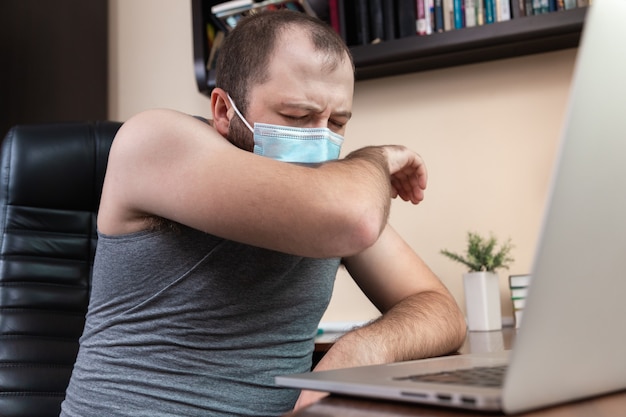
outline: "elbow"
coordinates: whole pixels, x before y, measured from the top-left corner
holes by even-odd
[[[373,209],[354,210],[346,214],[343,231],[343,243],[344,247],[342,256],[350,256],[361,252],[374,245],[379,238],[386,224],[387,220],[386,210],[382,209]]]
[[[454,312],[453,317],[451,320],[451,345],[452,347],[451,352],[456,352],[462,347],[465,342],[467,335],[467,326],[466,321],[464,315],[461,310],[457,307]]]

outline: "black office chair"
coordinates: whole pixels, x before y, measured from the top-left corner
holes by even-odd
[[[93,260],[97,241],[96,218],[109,151],[113,138],[122,123],[115,122],[95,122],[16,126],[7,133],[1,148],[0,207],[0,417],[35,417],[58,416],[78,350],[78,340],[82,332],[89,298]]]

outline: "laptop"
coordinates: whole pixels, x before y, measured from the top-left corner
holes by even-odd
[[[414,361],[276,377],[277,385],[371,398],[441,405],[468,409],[498,411],[510,414],[626,389],[626,327],[622,322],[626,317],[626,0],[593,0],[585,22],[577,58],[567,112],[545,212],[531,273],[533,277],[526,301],[523,321],[517,333],[512,350],[496,353],[457,355]],[[503,373],[502,384],[467,385],[448,380],[447,371],[478,368],[495,368]]]

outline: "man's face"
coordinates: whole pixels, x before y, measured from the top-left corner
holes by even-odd
[[[316,51],[308,37],[301,29],[294,28],[286,31],[278,42],[269,67],[269,79],[262,84],[254,86],[249,92],[249,102],[245,117],[252,127],[255,122],[297,127],[327,127],[334,132],[343,135],[348,121],[351,115],[354,81],[352,68],[348,57],[330,72],[325,61],[325,54]],[[253,133],[235,116],[230,125],[229,138],[235,145],[247,150],[253,150]]]

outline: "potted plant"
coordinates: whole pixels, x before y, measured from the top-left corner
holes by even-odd
[[[444,249],[440,252],[447,257],[464,265],[470,269],[463,276],[464,288],[469,331],[485,331],[498,330],[502,328],[499,286],[497,270],[502,269],[507,269],[514,260],[510,254],[513,247],[509,239],[498,247],[498,241],[492,234],[487,238],[473,232],[468,232],[468,236],[466,253],[462,255]]]

